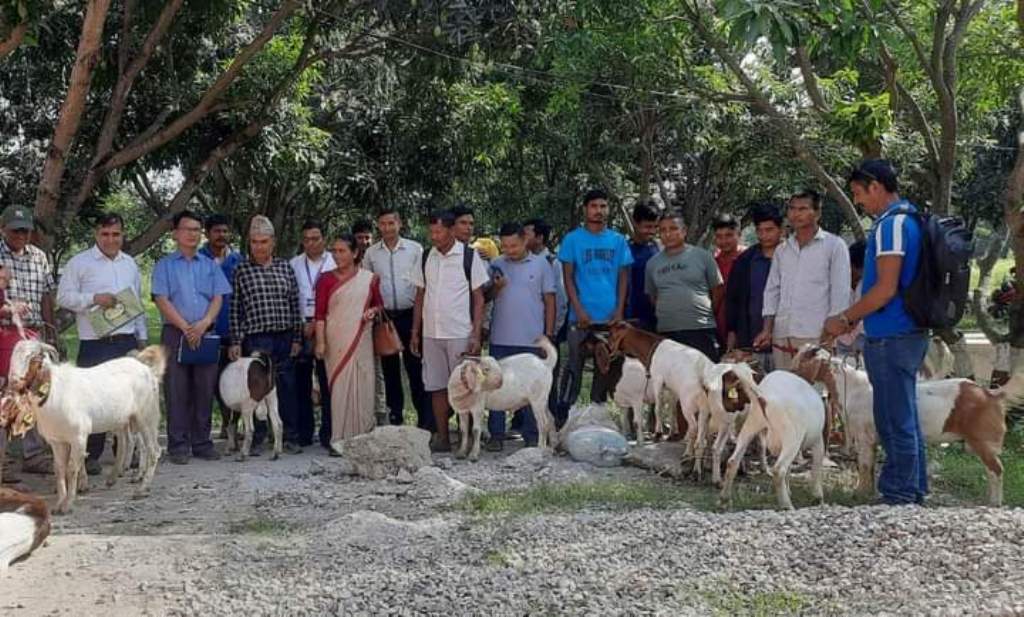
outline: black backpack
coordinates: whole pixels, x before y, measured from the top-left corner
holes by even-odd
[[[954,327],[962,318],[967,307],[971,268],[970,263],[974,253],[973,233],[966,227],[960,217],[897,210],[896,213],[902,213],[912,216],[918,221],[921,231],[921,251],[916,274],[912,283],[901,292],[907,312],[919,327],[931,329],[946,329]]]
[[[473,259],[477,251],[468,245],[464,245],[463,262],[463,268],[467,284],[472,293],[472,270]],[[425,286],[426,284],[426,267],[428,258],[432,248],[428,248],[422,252],[422,261],[421,266],[423,274],[423,280]],[[470,292],[469,310],[471,322],[473,317],[473,307],[472,294]]]

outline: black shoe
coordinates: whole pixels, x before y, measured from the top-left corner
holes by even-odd
[[[172,464],[180,465],[184,465],[189,463],[190,457],[185,454],[171,454],[168,458]]]
[[[98,460],[87,458],[85,462],[85,467],[87,475],[91,476],[95,476],[101,474],[102,470],[101,465]]]
[[[250,447],[249,457],[257,457],[261,456],[262,452],[262,446],[254,444]]]
[[[215,461],[220,460],[221,456],[215,449],[202,453],[195,453],[192,455],[196,458],[207,461]]]
[[[285,442],[283,445],[283,451],[289,454],[295,455],[300,454],[303,452],[302,448],[294,442]]]
[[[490,438],[485,444],[484,449],[489,452],[499,452],[503,450],[504,446],[504,441],[503,437],[499,437],[495,436]]]

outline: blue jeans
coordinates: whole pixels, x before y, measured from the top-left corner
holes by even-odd
[[[878,490],[886,502],[897,504],[921,502],[928,491],[927,467],[925,443],[920,427],[917,404],[916,376],[925,356],[929,339],[923,332],[886,337],[867,338],[864,347],[864,356],[868,375],[873,388],[873,415],[880,442],[886,453],[886,458],[878,480]]]
[[[243,354],[247,356],[258,350],[270,355],[274,364],[276,380],[276,392],[278,400],[278,408],[283,427],[283,441],[298,444],[299,440],[297,421],[297,403],[295,376],[295,359],[291,357],[291,349],[295,334],[289,330],[284,332],[263,333],[246,335],[243,341]],[[253,445],[261,445],[265,439],[268,431],[268,421],[255,420],[254,425]]]
[[[521,433],[525,442],[529,444],[536,444],[538,440],[538,432],[536,419],[528,406],[516,411],[516,415],[522,417]],[[490,355],[499,360],[516,354],[529,353],[540,356],[540,352],[538,348],[527,346],[512,346],[491,344],[489,348]],[[502,439],[506,431],[506,410],[490,410],[488,418],[488,431],[493,439]]]

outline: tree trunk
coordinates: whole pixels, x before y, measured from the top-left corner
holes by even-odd
[[[1015,283],[1016,295],[1010,314],[1010,342],[1013,348],[1024,349],[1024,119],[1022,125],[1018,134],[1018,149],[1014,166],[1008,178],[1005,194],[1005,218],[1009,233],[1016,271]],[[1024,118],[1024,88],[1018,96],[1023,118]],[[1024,0],[1020,3],[1024,7]]]
[[[66,164],[66,158],[77,132],[90,88],[94,68],[99,58],[99,52],[105,22],[111,0],[90,0],[87,5],[74,65],[71,72],[68,91],[59,113],[52,141],[47,154],[37,192],[34,214],[42,229],[43,248],[49,250],[53,242],[51,224],[56,218],[62,179]]]
[[[28,31],[28,22],[23,22],[14,26],[6,39],[0,40],[0,60],[11,54],[23,41]]]

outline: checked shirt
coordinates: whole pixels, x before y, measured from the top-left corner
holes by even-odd
[[[233,344],[240,344],[247,335],[273,333],[287,331],[293,332],[295,342],[300,343],[302,339],[303,318],[300,310],[298,286],[292,269],[288,261],[275,257],[270,265],[262,266],[250,261],[240,263],[235,270],[230,305],[230,336]]]
[[[51,264],[45,252],[32,245],[27,245],[23,253],[19,255],[14,253],[4,240],[0,240],[0,260],[11,273],[11,281],[6,295],[8,300],[25,302],[29,310],[24,319],[26,327],[37,328],[43,324],[42,307],[43,296],[54,292],[56,287]],[[0,319],[0,326],[12,326],[9,318]]]

